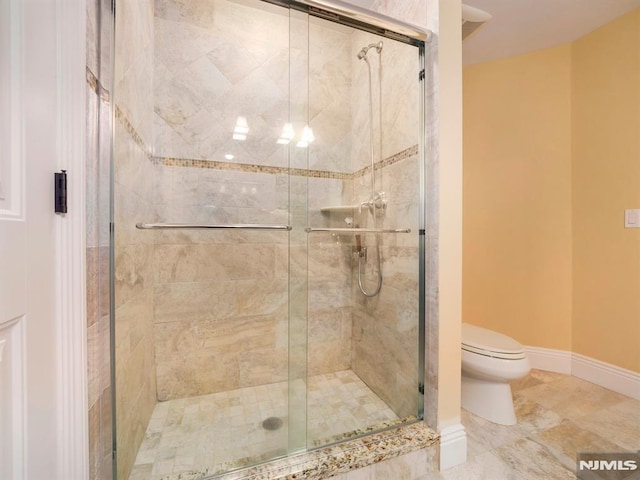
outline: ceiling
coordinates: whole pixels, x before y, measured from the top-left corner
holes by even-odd
[[[640,7],[640,0],[462,0],[465,4],[486,11],[494,17],[463,42],[463,64],[468,65],[497,59],[571,42],[635,8]]]

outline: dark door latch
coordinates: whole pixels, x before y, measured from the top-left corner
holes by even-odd
[[[67,214],[67,175],[66,170],[62,170],[58,173],[54,173],[54,193],[55,213]]]

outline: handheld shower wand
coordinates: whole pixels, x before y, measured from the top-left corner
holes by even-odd
[[[384,42],[380,41],[379,42],[370,44],[362,48],[357,54],[357,59],[364,59],[367,65],[368,77],[369,108],[370,120],[370,156],[371,160],[370,171],[370,200],[363,202],[360,206],[360,213],[363,206],[368,207],[372,216],[373,228],[376,229],[376,217],[379,215],[377,209],[381,208],[386,205],[383,198],[383,192],[376,192],[375,185],[375,163],[374,140],[374,119],[373,102],[372,79],[371,65],[367,57],[367,52],[374,47],[380,58]],[[358,258],[358,285],[360,290],[365,297],[374,297],[379,294],[382,286],[381,254],[380,251],[380,238],[376,234],[375,241],[375,261],[377,273],[376,278],[376,287],[371,291],[367,290],[363,280],[364,275],[363,268],[363,263],[367,263],[364,253],[367,249],[361,245],[361,239],[357,238]],[[379,61],[379,70],[378,81],[381,82],[381,64]]]

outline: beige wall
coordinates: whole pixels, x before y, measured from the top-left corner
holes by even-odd
[[[634,11],[571,44],[465,68],[464,259],[463,320],[507,333],[527,345],[572,351],[635,371],[640,371],[640,255],[638,231],[623,229],[623,209],[640,207],[640,10]]]
[[[640,373],[640,230],[623,228],[624,209],[640,208],[640,10],[636,10],[572,44],[573,78],[573,251],[574,259],[573,278],[574,292],[573,351]]]
[[[559,349],[571,349],[571,77],[570,47],[567,45],[469,67],[464,70],[464,154],[463,321],[505,333],[528,345]]]
[[[437,421],[439,429],[460,424],[461,314],[462,266],[462,107],[461,9],[459,0],[431,0],[427,2],[428,26],[437,35],[436,46],[431,46],[432,51],[436,49],[436,57],[427,61],[427,66],[433,70],[434,85],[427,89],[427,110],[430,114],[427,121],[427,140],[435,151],[429,153],[434,175],[438,178],[434,187],[440,194],[426,206],[436,201],[438,209],[436,225],[437,235],[435,240],[437,275],[436,307],[438,311],[437,378],[438,401]],[[429,220],[427,227],[427,237],[431,239],[433,226]],[[433,159],[434,154],[438,158],[435,166]],[[432,326],[427,325],[427,333]]]

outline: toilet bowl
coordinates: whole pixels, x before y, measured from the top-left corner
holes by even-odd
[[[528,374],[531,368],[529,360],[522,345],[512,338],[494,331],[463,323],[462,332],[462,407],[476,415],[498,424],[507,425],[516,425],[516,420],[511,389],[509,382],[523,377]]]

